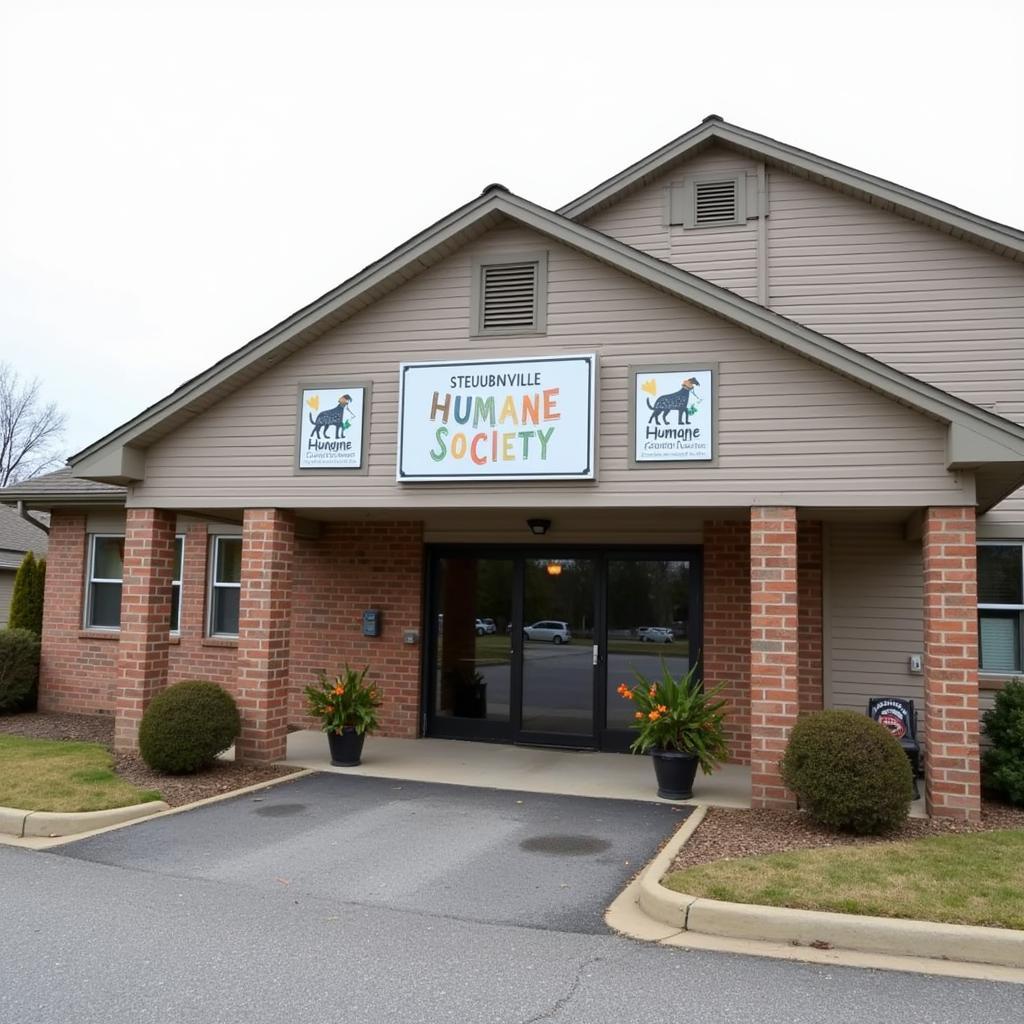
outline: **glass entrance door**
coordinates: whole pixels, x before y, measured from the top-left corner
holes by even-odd
[[[516,729],[518,741],[573,746],[594,746],[596,741],[594,689],[597,658],[594,646],[597,572],[594,559],[546,557],[525,559],[522,640],[520,718]]]
[[[700,653],[700,549],[626,550],[507,548],[466,548],[435,549],[430,560],[426,668],[426,731],[429,735],[555,746],[625,750],[633,738],[630,706],[615,691],[622,682],[632,685],[637,670],[647,676],[660,674],[663,664],[676,676],[684,674]]]

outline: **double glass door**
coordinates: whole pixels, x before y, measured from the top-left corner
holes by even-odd
[[[676,674],[686,671],[700,644],[700,554],[692,549],[664,551],[529,550],[449,548],[432,552],[429,577],[426,724],[429,735],[584,748],[625,749],[630,739],[630,706],[614,691],[623,682],[632,683],[637,670],[648,676],[661,673],[663,664]]]

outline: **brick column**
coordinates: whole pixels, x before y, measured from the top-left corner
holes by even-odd
[[[975,513],[973,507],[928,508],[925,513],[923,535],[924,601],[924,648],[926,805],[929,815],[970,820],[980,818],[980,775],[979,752],[977,603]]]
[[[796,510],[792,507],[753,507],[751,511],[750,533],[751,741],[751,801],[754,808],[795,806],[795,800],[782,784],[778,766],[798,712],[798,607]]]
[[[798,612],[799,634],[798,669],[799,714],[823,710],[823,617],[822,594],[823,572],[823,524],[819,521],[801,521],[798,525]]]
[[[276,509],[245,509],[243,525],[237,698],[242,720],[242,734],[236,746],[236,757],[269,762],[285,756],[288,718],[287,707],[290,650],[290,611],[295,543],[293,519],[290,514]]]
[[[167,682],[172,577],[174,558],[175,514],[167,511],[143,508],[129,508],[126,513],[125,539],[115,715],[115,749],[126,752],[137,749],[138,728],[143,713],[150,700]]]
[[[701,653],[705,685],[709,688],[722,685],[721,697],[729,703],[725,726],[730,763],[750,764],[750,527],[747,521],[708,521],[703,524],[704,557],[703,576],[703,649]]]

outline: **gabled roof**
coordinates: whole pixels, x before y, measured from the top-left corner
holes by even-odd
[[[285,356],[502,221],[521,225],[726,320],[935,419],[958,427],[972,442],[963,446],[963,467],[995,459],[1004,463],[1024,462],[1024,427],[951,395],[721,287],[508,192],[503,186],[489,186],[481,196],[450,214],[319,299],[223,359],[70,460],[76,475],[112,481],[141,478],[141,450]]]
[[[699,125],[613,176],[559,209],[560,214],[575,220],[583,219],[607,207],[715,142],[855,196],[880,206],[894,209],[906,216],[1016,259],[1024,259],[1024,231],[979,216],[940,200],[727,122],[717,115],[709,115]]]
[[[96,481],[75,476],[71,468],[67,467],[0,489],[0,502],[10,504],[22,501],[31,507],[80,504],[83,499],[88,499],[88,504],[124,504],[127,492],[125,487]]]

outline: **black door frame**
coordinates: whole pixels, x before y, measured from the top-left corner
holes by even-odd
[[[703,620],[703,548],[698,545],[465,544],[440,544],[426,546],[424,637],[422,647],[421,695],[422,705],[421,733],[434,737],[624,752],[633,738],[632,730],[607,728],[607,585],[609,561],[626,559],[687,561],[689,565],[689,609],[688,634],[691,665],[697,664],[697,677],[702,678]],[[593,728],[589,736],[526,732],[522,731],[523,625],[526,560],[537,558],[585,558],[594,560],[594,637],[599,648],[593,679]],[[510,636],[510,716],[508,722],[434,715],[434,689],[436,678],[437,617],[440,603],[438,562],[445,557],[470,557],[512,561],[514,582]]]

